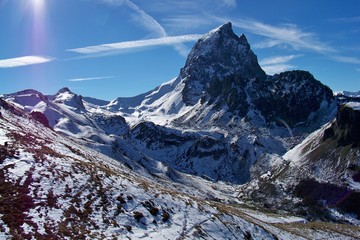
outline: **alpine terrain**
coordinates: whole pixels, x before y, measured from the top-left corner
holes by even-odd
[[[233,31],[231,23],[226,23],[204,35],[193,47],[184,66],[177,77],[144,94],[128,98],[120,97],[110,102],[81,96],[64,87],[52,96],[30,89],[0,96],[0,239],[311,239],[360,239],[360,94],[345,92],[335,93],[307,71],[290,71],[270,76],[263,71],[244,34],[238,37]]]

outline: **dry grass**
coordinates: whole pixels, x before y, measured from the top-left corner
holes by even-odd
[[[308,238],[311,236],[311,232],[317,231],[321,231],[331,233],[335,233],[356,239],[360,239],[360,227],[354,226],[354,225],[325,222],[310,222],[306,223],[289,223],[281,224],[283,223],[273,224],[273,225],[280,229],[290,232],[303,237]]]

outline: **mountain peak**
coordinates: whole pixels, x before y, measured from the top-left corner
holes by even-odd
[[[246,37],[245,34],[241,34],[239,38],[239,41],[243,44],[241,45],[248,46],[249,50],[250,48],[250,46]]]
[[[192,49],[187,59],[185,66],[181,71],[180,76],[185,82],[185,87],[183,93],[183,100],[188,105],[194,105],[202,96],[210,82],[215,78],[222,79],[227,76],[234,75],[239,75],[247,79],[257,78],[262,80],[267,78],[265,72],[261,69],[256,56],[251,49],[249,44],[244,34],[238,36],[233,32],[232,23],[228,22],[209,32],[199,39]]]
[[[72,93],[70,89],[68,87],[64,87],[60,89],[57,94],[66,93],[66,92],[71,93]]]
[[[242,35],[238,36],[234,33],[231,22],[228,22],[211,31],[203,37],[205,38],[203,39],[208,38],[214,35],[218,35],[224,37],[233,39],[237,40],[240,44],[250,49],[250,46],[246,37],[245,34],[240,34]]]
[[[232,35],[233,37],[237,37],[235,33],[233,31],[231,22],[228,22],[220,26],[219,27],[214,29],[207,34],[211,35],[215,33],[218,33],[222,35]]]

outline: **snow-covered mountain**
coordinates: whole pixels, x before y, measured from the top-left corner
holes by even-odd
[[[54,131],[51,126],[45,126],[44,115],[29,113],[26,109],[0,99],[0,239],[135,239],[303,239],[314,238],[355,239],[360,237],[360,228],[354,225],[324,222],[310,223],[304,218],[285,213],[267,212],[238,200],[238,186],[215,182],[169,170],[170,179],[160,175],[150,174],[142,168],[135,169],[123,160],[111,158],[87,146],[90,139],[79,139],[61,131]],[[41,97],[46,104],[50,98],[44,98],[35,91],[26,91],[21,94],[34,101],[28,101],[36,107],[39,103],[36,97]],[[65,91],[60,91],[53,99],[62,99],[63,103],[75,103],[57,95],[63,95]],[[76,104],[72,105],[72,112],[77,112]],[[166,168],[165,164],[157,167]],[[73,95],[68,92],[67,96]]]
[[[268,208],[290,210],[309,218],[329,218],[336,219],[340,216],[339,212],[360,216],[360,209],[356,204],[360,199],[360,144],[360,104],[356,102],[350,102],[339,106],[336,118],[312,133],[298,145],[280,157],[266,157],[260,160],[258,165],[254,166],[252,170],[255,173],[266,168],[269,172],[242,186],[247,195],[242,195],[243,199],[250,199],[264,203]],[[348,220],[345,214],[341,219]],[[327,212],[327,208],[333,209]]]
[[[254,238],[273,239],[277,236],[282,237],[297,237],[298,235],[274,226],[279,223],[287,226],[298,222],[310,229],[305,219],[290,216],[274,215],[270,217],[246,206],[238,207],[206,200],[207,193],[211,188],[211,183],[193,179],[199,186],[195,188],[186,188],[160,178],[138,174],[122,163],[84,146],[74,139],[66,137],[34,120],[31,115],[1,100],[0,135],[0,239],[7,239],[140,239],[138,238],[156,239],[213,238],[217,239],[232,238]],[[223,186],[222,192],[229,188],[227,194],[221,195],[222,199],[232,199],[230,187]],[[336,233],[333,229],[324,233],[329,236],[344,236]]]
[[[285,239],[315,236],[352,239],[360,236],[349,229],[359,231],[359,227],[343,225],[339,234],[339,225],[324,222],[324,229],[305,220],[343,221],[349,224],[359,225],[359,208],[352,203],[359,198],[360,141],[359,104],[339,94],[334,97],[331,90],[305,71],[290,71],[268,77],[262,69],[245,36],[236,36],[230,22],[202,36],[194,46],[178,76],[149,92],[130,98],[118,98],[110,102],[81,96],[64,87],[53,95],[47,96],[32,89],[5,95],[0,99],[0,142],[1,146],[0,179],[4,185],[0,194],[2,204],[15,196],[30,201],[29,205],[20,205],[20,211],[15,211],[16,206],[8,203],[0,211],[0,231],[7,236],[26,236],[49,237],[57,239],[89,237],[101,239],[113,237],[168,239],[194,238],[267,239],[276,238]],[[335,205],[333,200],[343,194],[350,196]],[[269,216],[264,209],[282,214]],[[287,216],[288,212],[296,212],[300,217]],[[18,214],[22,220],[15,221],[12,216]],[[258,210],[250,210],[247,205],[256,206]],[[311,192],[308,186],[312,186],[317,194]],[[334,197],[326,197],[332,190]]]

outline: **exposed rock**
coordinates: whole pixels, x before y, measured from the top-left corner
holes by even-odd
[[[336,118],[336,121],[332,124],[330,128],[326,129],[324,135],[323,140],[332,139],[336,139],[338,145],[341,146],[351,145],[354,147],[359,146],[360,142],[360,110],[352,108],[346,104],[339,106]]]
[[[266,75],[259,65],[256,56],[250,48],[245,35],[238,36],[233,32],[231,23],[227,23],[208,33],[197,42],[191,51],[188,57],[185,65],[180,74],[181,78],[185,80],[185,86],[183,92],[183,100],[188,105],[194,105],[204,94],[204,92],[214,78],[218,78],[221,82],[224,76],[237,74],[247,79],[257,78],[262,80],[266,79]]]
[[[31,114],[30,114],[33,119],[39,122],[45,126],[46,127],[50,128],[49,122],[47,118],[43,113],[39,112],[31,112]]]

